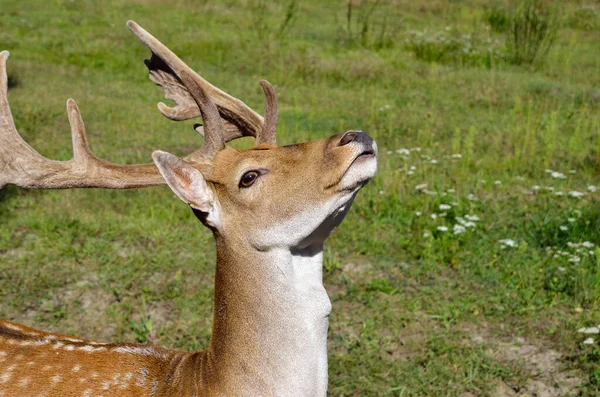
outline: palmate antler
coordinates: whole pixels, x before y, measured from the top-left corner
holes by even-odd
[[[277,122],[277,103],[274,89],[267,81],[260,81],[266,96],[265,119],[239,100],[218,89],[198,75],[165,46],[134,22],[130,20],[126,25],[152,52],[152,57],[145,62],[150,72],[150,79],[163,88],[167,98],[175,100],[176,106],[171,108],[160,102],[159,110],[167,117],[173,120],[182,120],[202,116],[204,126],[196,130],[205,136],[205,145],[184,158],[187,162],[196,163],[210,161],[218,151],[224,148],[226,142],[244,136],[255,136],[258,144],[265,143],[275,146],[275,133]],[[165,183],[154,164],[122,165],[109,162],[99,158],[92,153],[88,145],[82,118],[75,101],[70,99],[66,102],[73,143],[73,159],[66,161],[55,161],[43,157],[22,139],[15,126],[8,102],[8,95],[6,65],[9,53],[3,50],[0,54],[0,189],[10,183],[26,188],[52,189],[93,187],[121,189],[161,185]]]

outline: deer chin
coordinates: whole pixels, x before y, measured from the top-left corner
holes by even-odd
[[[342,191],[356,192],[370,181],[374,176],[377,170],[377,144],[373,141],[372,148],[363,148],[353,160],[340,181],[339,190]]]
[[[271,225],[270,227],[248,237],[249,244],[256,250],[264,252],[273,249],[281,249],[302,250],[310,246],[322,245],[343,220],[350,208],[358,191],[357,188],[353,191],[343,190],[325,202],[309,211],[301,212],[290,218]]]

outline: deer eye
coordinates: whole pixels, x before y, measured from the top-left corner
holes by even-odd
[[[239,187],[244,188],[250,187],[256,180],[260,174],[256,171],[247,171],[241,178],[239,183]]]

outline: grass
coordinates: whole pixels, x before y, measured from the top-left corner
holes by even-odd
[[[578,329],[600,324],[600,187],[600,91],[600,33],[595,22],[598,9],[575,2],[562,2],[560,29],[543,65],[535,70],[498,60],[469,62],[450,54],[444,59],[421,57],[406,44],[414,32],[458,32],[506,46],[504,33],[490,30],[485,1],[377,2],[369,18],[355,14],[351,31],[358,35],[368,21],[366,39],[348,40],[346,4],[335,2],[285,2],[278,6],[247,1],[201,2],[181,0],[170,6],[157,1],[55,2],[3,0],[0,22],[0,49],[9,49],[10,102],[21,135],[43,155],[59,160],[71,157],[65,99],[73,96],[81,108],[93,150],[103,158],[122,163],[146,162],[155,148],[183,154],[200,144],[189,123],[170,123],[154,109],[162,94],[149,81],[141,60],[149,54],[124,27],[125,19],[133,19],[152,32],[209,80],[259,110],[264,106],[258,79],[265,78],[274,83],[280,98],[279,141],[284,144],[319,138],[348,129],[366,129],[380,146],[380,169],[375,180],[360,193],[344,224],[330,239],[325,252],[325,283],[333,302],[329,339],[330,395],[458,396],[556,393],[590,396],[600,393],[598,338],[589,346]],[[43,329],[107,340],[153,340],[170,347],[201,350],[210,340],[212,284],[215,256],[211,237],[166,187],[128,191],[29,191],[8,187],[0,192],[0,316]],[[376,45],[385,16],[385,45]],[[256,14],[266,22],[257,33]],[[276,34],[288,17],[284,35]]]

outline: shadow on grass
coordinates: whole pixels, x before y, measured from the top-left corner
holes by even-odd
[[[18,197],[24,197],[25,195],[38,194],[31,190],[22,189],[16,186],[12,185],[8,185],[0,190],[0,224],[7,220],[11,218],[16,215],[15,204],[15,200],[18,200]]]

